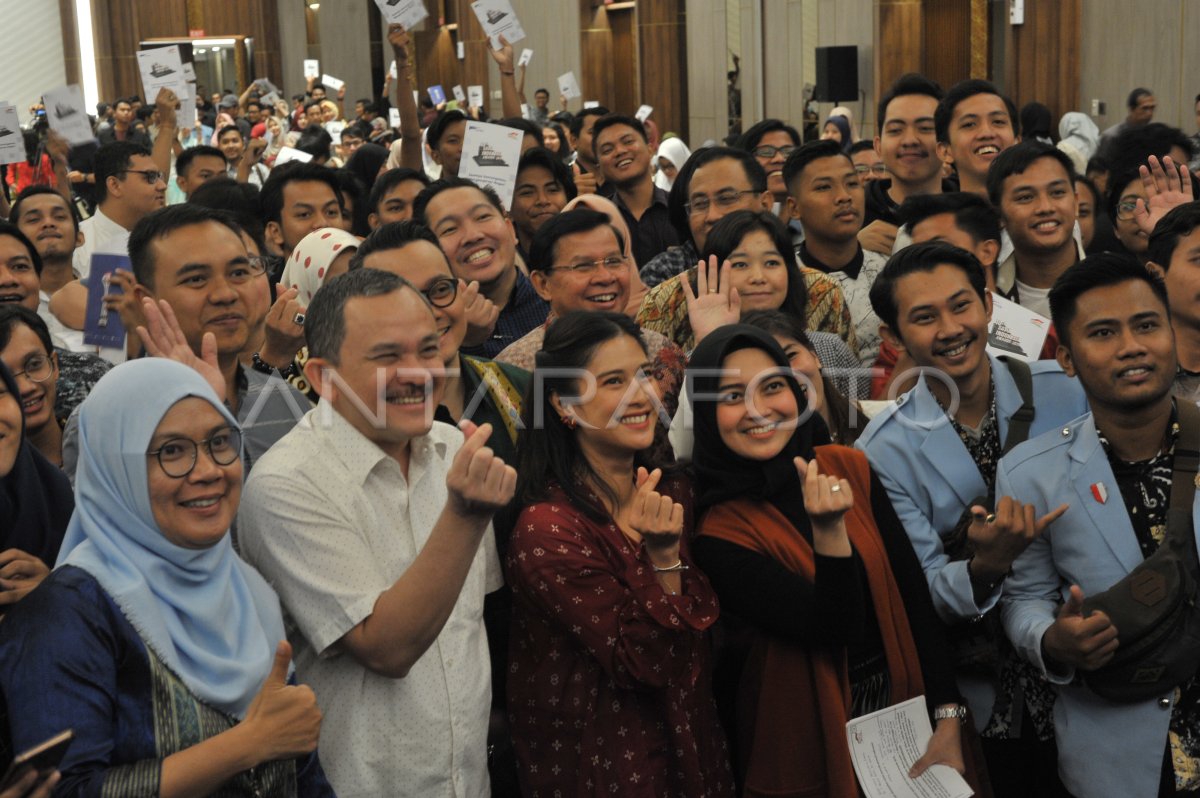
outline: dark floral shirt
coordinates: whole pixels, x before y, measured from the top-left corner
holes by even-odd
[[[65,425],[66,420],[77,406],[85,399],[94,385],[112,368],[112,364],[96,355],[55,348],[58,361],[59,376],[56,382],[56,396],[54,414],[60,425]]]
[[[1180,432],[1176,412],[1172,409],[1171,423],[1159,453],[1147,460],[1130,462],[1118,458],[1102,431],[1096,430],[1111,467],[1144,558],[1153,554],[1165,539],[1174,461],[1174,449]],[[1200,788],[1200,679],[1194,677],[1176,688],[1175,701],[1169,726],[1169,743],[1177,790],[1188,791]]]

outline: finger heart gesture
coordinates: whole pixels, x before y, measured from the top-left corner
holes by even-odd
[[[853,495],[849,481],[836,476],[820,474],[817,461],[806,461],[801,457],[796,457],[795,463],[803,485],[804,505],[814,527],[827,527],[837,524],[853,505]]]
[[[628,523],[641,537],[647,548],[668,548],[678,545],[683,529],[684,514],[682,505],[676,502],[669,496],[658,493],[656,489],[662,477],[662,469],[656,469],[648,473],[644,467],[638,467],[637,486]]]

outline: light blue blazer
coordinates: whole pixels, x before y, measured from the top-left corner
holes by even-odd
[[[916,386],[871,421],[855,445],[864,452],[883,484],[922,564],[938,614],[948,623],[974,618],[992,608],[999,600],[1000,587],[980,606],[976,604],[964,561],[952,562],[944,552],[941,535],[953,529],[972,500],[989,493],[979,470],[922,376]],[[1035,412],[1030,438],[1089,412],[1082,388],[1053,361],[1031,362]],[[1021,397],[1007,366],[989,355],[992,369],[1001,444],[1008,433],[1010,420],[1021,406]]]
[[[1004,591],[1001,610],[1005,630],[1020,653],[1042,670],[1057,689],[1054,716],[1060,773],[1071,794],[1091,798],[1132,798],[1157,795],[1174,693],[1139,703],[1112,703],[1081,685],[1072,685],[1073,670],[1049,672],[1042,658],[1041,641],[1073,584],[1078,584],[1087,596],[1105,591],[1144,560],[1118,487],[1090,413],[1013,449],[999,464],[997,491],[1012,493],[1035,505],[1038,516],[1066,502],[1071,507],[1019,556]],[[1103,503],[1093,494],[1092,485],[1102,484],[1108,496]],[[1192,516],[1200,530],[1200,497],[1198,493]]]

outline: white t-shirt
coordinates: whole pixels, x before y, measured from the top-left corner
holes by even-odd
[[[1036,288],[1028,285],[1017,279],[1015,282],[1020,300],[1019,304],[1023,307],[1038,313],[1049,319],[1051,315],[1048,297],[1051,288]]]

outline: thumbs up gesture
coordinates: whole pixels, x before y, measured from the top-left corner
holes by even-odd
[[[259,762],[293,758],[312,752],[317,746],[322,715],[317,705],[314,692],[308,686],[287,684],[287,678],[293,650],[286,640],[278,644],[272,669],[247,712],[243,725],[254,730],[251,739],[263,747]]]
[[[1042,639],[1043,655],[1056,662],[1087,671],[1095,670],[1105,665],[1112,657],[1119,646],[1118,631],[1104,612],[1095,612],[1085,617],[1083,613],[1084,593],[1078,585],[1072,585],[1068,599],[1059,610],[1056,620],[1046,631]]]

